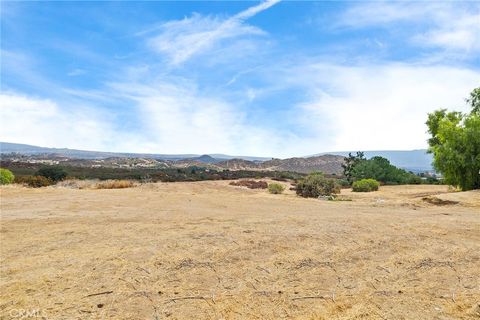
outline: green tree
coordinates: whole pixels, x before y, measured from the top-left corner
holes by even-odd
[[[357,155],[351,155],[353,154],[349,153],[348,157],[346,157],[343,164],[342,163],[343,172],[347,180],[351,183],[353,182],[353,171],[355,166],[362,162],[366,160],[364,153],[359,151],[355,154]]]
[[[448,184],[453,185],[465,190],[480,189],[480,183],[480,88],[476,88],[472,92],[467,100],[472,109],[471,114],[464,114],[460,112],[449,112],[445,109],[438,110],[428,114],[428,118],[426,123],[431,137],[428,141],[429,145],[429,152],[433,154],[433,167],[444,176],[444,181]]]
[[[477,113],[475,114],[480,115],[480,87],[472,90],[471,94],[470,92],[470,97],[466,99],[468,105],[469,104],[472,108],[472,113]]]
[[[354,181],[365,179],[374,179],[378,181],[382,182],[386,184],[404,184],[409,183],[412,179],[413,174],[411,174],[402,169],[400,169],[391,164],[388,159],[378,156],[377,156],[367,160],[361,161],[354,166],[351,171],[351,176]]]
[[[57,182],[63,180],[67,177],[67,173],[63,167],[57,166],[50,166],[46,167],[43,167],[39,169],[36,173],[37,176],[42,176],[51,180],[54,182]]]

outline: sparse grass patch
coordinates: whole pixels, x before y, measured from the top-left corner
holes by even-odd
[[[331,196],[331,198],[327,200],[332,201],[354,201],[350,198],[346,197],[335,196]]]

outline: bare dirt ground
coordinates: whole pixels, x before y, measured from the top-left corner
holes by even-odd
[[[0,314],[2,319],[42,317],[46,319],[273,319],[285,318],[306,319],[480,319],[480,192],[448,193],[446,186],[406,186],[384,187],[376,193],[356,194],[343,190],[342,195],[353,201],[326,201],[296,197],[291,190],[281,195],[269,195],[266,190],[251,190],[227,185],[229,181],[215,182],[149,184],[130,189],[112,190],[81,190],[62,188],[29,189],[18,187],[1,187],[1,271]]]

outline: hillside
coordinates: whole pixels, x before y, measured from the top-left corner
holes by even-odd
[[[343,170],[342,165],[344,160],[344,156],[335,155],[331,155],[324,155],[305,158],[292,158],[280,160],[281,159],[276,159],[268,161],[263,162],[260,166],[265,169],[281,171],[293,171],[301,173],[308,173],[316,171],[321,171],[328,174],[341,174]]]

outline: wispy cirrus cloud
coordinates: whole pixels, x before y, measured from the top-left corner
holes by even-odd
[[[247,36],[259,36],[267,34],[262,29],[246,24],[246,20],[267,9],[279,2],[279,0],[269,0],[249,8],[231,17],[227,18],[208,16],[203,16],[199,14],[194,14],[190,17],[181,20],[169,21],[160,26],[161,33],[148,40],[149,45],[157,52],[166,55],[169,61],[173,65],[180,65],[195,56],[206,52],[213,49],[221,44],[225,46],[227,40],[238,39]]]
[[[395,31],[397,35],[404,33],[411,44],[423,47],[429,47],[474,54],[480,52],[480,3],[476,2],[406,2],[402,1],[394,2],[366,2],[353,5],[340,15],[339,21],[336,23],[337,27],[357,28],[376,27],[387,27]],[[400,31],[392,26],[400,23],[404,28]]]

